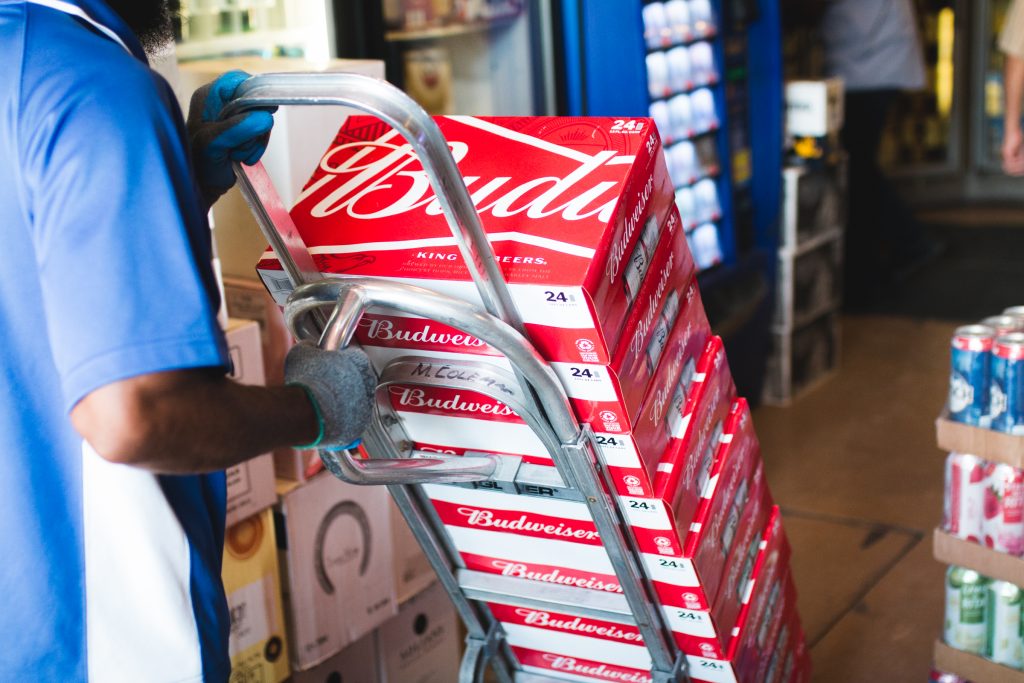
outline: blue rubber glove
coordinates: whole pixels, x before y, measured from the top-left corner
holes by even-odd
[[[248,165],[256,164],[265,152],[273,122],[273,113],[277,107],[248,111],[220,121],[220,115],[225,106],[233,99],[239,85],[250,76],[242,71],[231,71],[197,90],[191,98],[187,127],[196,175],[207,209],[235,183],[231,162],[238,161]]]

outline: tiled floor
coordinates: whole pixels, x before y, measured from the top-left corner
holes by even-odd
[[[931,558],[930,532],[942,517],[943,454],[935,444],[934,419],[943,403],[948,379],[948,346],[954,323],[917,321],[903,318],[847,317],[842,322],[843,353],[840,371],[784,408],[760,407],[754,416],[772,490],[784,513],[785,523],[793,548],[793,566],[803,623],[812,648],[816,681],[823,683],[876,683],[927,681],[932,645],[941,628],[944,567]]]

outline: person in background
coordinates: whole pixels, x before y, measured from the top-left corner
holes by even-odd
[[[845,257],[844,307],[849,310],[871,305],[890,292],[899,280],[937,254],[940,246],[927,235],[893,188],[880,167],[878,157],[883,132],[894,105],[902,92],[925,88],[925,69],[912,0],[827,0],[821,24],[826,74],[843,79],[846,94],[842,142],[848,156],[849,183]]]
[[[195,93],[187,128],[169,85],[148,67],[144,46],[165,46],[171,37],[167,0],[0,0],[0,234],[3,242],[0,287],[0,371],[5,395],[0,404],[0,632],[0,681],[213,681],[229,680],[229,616],[220,576],[225,514],[225,468],[272,449],[295,444],[342,446],[358,438],[368,423],[375,377],[362,351],[329,352],[299,344],[286,360],[287,387],[243,387],[224,376],[230,360],[216,314],[219,303],[211,262],[208,206],[234,183],[230,160],[254,163],[263,152],[272,123],[272,112],[255,112],[217,121],[246,74],[231,73]]]
[[[1024,96],[1024,0],[1014,0],[1006,16],[1004,25],[999,38],[999,46],[1005,57],[1004,70],[1004,127],[1002,145],[1002,161],[1004,172],[1012,176],[1024,176],[1024,135],[1021,124],[1021,103]]]

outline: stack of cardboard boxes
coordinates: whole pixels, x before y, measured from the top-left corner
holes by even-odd
[[[323,472],[316,473],[314,453],[287,450],[261,456],[228,471],[229,502],[223,573],[232,622],[229,646],[233,666],[232,683],[296,681],[306,683],[335,680],[330,674],[344,671],[344,680],[356,683],[443,683],[456,680],[461,653],[455,613],[385,488],[350,486]],[[231,319],[227,333],[236,380],[246,383],[263,384],[265,358],[272,371],[278,372],[290,341],[277,308],[258,282],[229,279],[225,284],[225,298],[232,315],[247,316],[250,320]]]
[[[578,419],[590,423],[614,481],[613,498],[625,514],[675,641],[686,655],[693,681],[807,681],[809,668],[789,567],[789,546],[767,485],[748,406],[736,394],[722,342],[709,329],[658,136],[649,120],[637,119],[629,126],[612,119],[484,118],[437,118],[460,167],[532,342],[558,375]],[[375,119],[348,119],[296,203],[292,216],[317,265],[325,274],[387,277],[476,302],[480,301],[421,168],[396,132]],[[616,593],[621,589],[585,505],[546,487],[516,486],[505,492],[486,487],[433,485],[424,488],[468,569]],[[326,628],[295,634],[296,662],[309,664],[330,649],[356,642],[362,629],[378,627],[378,642],[388,635],[380,624],[394,608],[395,596],[372,590],[374,556],[354,547],[374,537],[373,522],[386,519],[372,489],[356,493],[332,479],[315,499],[318,521],[289,526],[288,555],[314,552],[305,588],[317,591],[302,610],[326,609],[343,577],[363,587]],[[525,669],[571,680],[649,680],[651,660],[636,628],[494,603],[511,648]],[[535,466],[551,466],[550,454],[518,415],[487,393],[412,384],[390,386],[390,402],[409,441],[419,448],[453,454],[475,451],[514,455]],[[399,355],[419,355],[423,376],[439,376],[445,365],[470,359],[508,367],[495,349],[442,323],[371,309],[356,335],[379,371]],[[274,296],[286,297],[279,261],[269,251],[259,263],[259,273]],[[315,479],[283,492],[282,516],[303,515],[295,498],[321,484]],[[336,555],[325,555],[333,526],[339,529]],[[287,585],[297,580],[289,557]]]

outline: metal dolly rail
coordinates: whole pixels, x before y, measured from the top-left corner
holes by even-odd
[[[677,649],[640,563],[639,552],[622,512],[609,492],[615,490],[590,426],[579,424],[552,369],[531,346],[466,187],[441,132],[429,115],[404,93],[385,82],[352,73],[254,75],[242,84],[222,116],[260,107],[294,105],[330,105],[356,108],[387,122],[405,138],[421,162],[487,311],[473,304],[417,287],[374,278],[322,278],[262,165],[235,167],[241,190],[294,289],[285,307],[286,324],[298,339],[316,340],[325,349],[339,349],[350,343],[361,314],[372,307],[429,318],[475,336],[505,354],[514,372],[479,362],[444,362],[455,371],[442,378],[424,376],[423,368],[438,360],[413,355],[397,358],[380,372],[374,419],[363,440],[372,459],[354,458],[349,452],[320,450],[322,462],[338,479],[358,485],[386,485],[468,630],[458,683],[482,683],[489,665],[500,683],[556,683],[559,679],[520,670],[500,626],[485,602],[558,611],[637,627],[651,656],[653,683],[688,682],[685,657]],[[479,482],[504,493],[523,493],[542,486],[549,494],[586,503],[623,592],[619,594],[489,574],[467,569],[420,485],[441,483],[479,486]],[[395,383],[472,390],[500,401],[516,412],[542,440],[556,469],[523,464],[518,458],[478,454],[451,458],[414,450],[386,396],[387,387]]]

